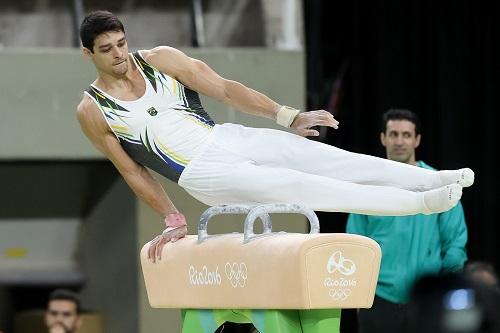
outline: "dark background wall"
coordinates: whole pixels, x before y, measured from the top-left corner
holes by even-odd
[[[500,105],[500,29],[499,16],[492,3],[472,1],[441,1],[423,0],[401,1],[348,1],[317,0],[304,2],[306,33],[308,108],[312,109],[325,108],[333,112],[341,125],[340,130],[329,130],[322,136],[321,140],[348,150],[380,156],[385,156],[379,142],[380,116],[387,109],[393,107],[408,108],[418,113],[423,122],[422,143],[416,157],[439,169],[470,167],[476,172],[476,181],[473,187],[465,189],[462,201],[465,211],[469,233],[468,252],[469,258],[491,261],[500,272],[500,252],[497,245],[500,228],[497,220],[498,188],[499,184],[495,159],[498,153],[497,124],[495,115]],[[346,214],[319,213],[323,232],[341,232],[345,230]]]
[[[382,113],[390,107],[409,108],[420,115],[422,122],[422,142],[416,156],[439,169],[470,167],[476,172],[476,183],[470,188],[465,189],[462,199],[469,233],[467,248],[469,260],[488,260],[500,272],[500,252],[497,245],[500,229],[497,219],[498,189],[499,184],[495,162],[498,151],[497,124],[495,115],[500,105],[500,34],[499,11],[494,9],[493,3],[461,0],[454,1],[411,0],[363,1],[313,0],[304,2],[306,37],[307,101],[309,110],[323,108],[332,112],[340,122],[340,129],[323,131],[320,140],[351,151],[386,157],[379,142],[380,118]],[[323,232],[345,232],[347,214],[318,212]],[[355,310],[345,310],[342,314],[341,331],[356,332]]]

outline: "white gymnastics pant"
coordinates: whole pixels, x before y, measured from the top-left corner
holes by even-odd
[[[236,204],[292,203],[304,205],[317,211],[348,212],[375,215],[410,215],[429,212],[424,203],[422,191],[443,186],[438,172],[367,155],[352,153],[329,145],[314,141],[286,132],[277,130],[250,128],[233,124],[215,125],[211,136],[180,176],[179,185],[194,197],[207,205]]]

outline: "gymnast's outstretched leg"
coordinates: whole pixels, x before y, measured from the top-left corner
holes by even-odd
[[[179,182],[191,195],[208,205],[232,204],[295,203],[307,206],[314,210],[338,212],[348,212],[373,215],[411,215],[420,213],[429,214],[445,211],[453,207],[461,197],[462,188],[458,183],[423,192],[415,192],[394,187],[358,184],[285,168],[260,166],[250,161],[242,161],[234,163],[198,163],[192,166]]]
[[[244,154],[260,165],[293,169],[303,172],[360,184],[389,186],[416,191],[423,191],[441,187],[450,184],[459,184],[465,187],[472,185],[474,178],[474,173],[469,169],[435,171],[368,155],[354,153],[285,132],[267,129],[246,128],[241,126],[233,126],[227,130],[231,135],[227,146],[235,153]],[[237,140],[240,136],[244,140]]]

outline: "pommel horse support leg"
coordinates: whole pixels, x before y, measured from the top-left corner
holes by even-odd
[[[163,250],[162,260],[153,263],[147,259],[147,243],[141,251],[141,262],[150,306],[157,308],[183,308],[183,333],[212,332],[226,321],[239,323],[252,322],[261,333],[281,332],[285,333],[331,333],[339,332],[341,308],[370,308],[373,303],[381,259],[381,250],[376,242],[366,237],[349,234],[320,234],[318,218],[312,210],[293,204],[273,204],[254,206],[218,206],[210,208],[201,215],[197,236],[189,235],[175,243],[168,243]],[[301,213],[307,217],[311,226],[309,234],[273,232],[270,213]],[[208,235],[208,220],[218,214],[247,214],[243,233]],[[259,217],[264,226],[262,234],[253,234],[254,222]]]

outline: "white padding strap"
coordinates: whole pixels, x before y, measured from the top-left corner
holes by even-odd
[[[277,115],[276,120],[277,124],[278,124],[285,127],[290,127],[296,117],[300,112],[301,111],[287,106],[282,106],[278,112]]]
[[[174,227],[170,226],[165,229],[162,233],[164,235],[168,234],[169,232],[182,228],[187,226],[185,225],[181,225],[183,226],[176,226]]]

